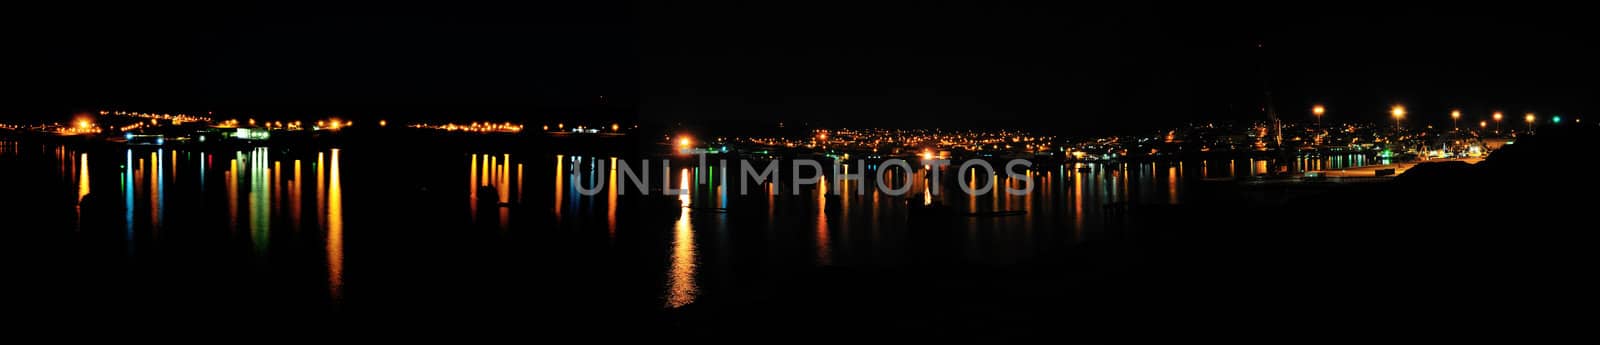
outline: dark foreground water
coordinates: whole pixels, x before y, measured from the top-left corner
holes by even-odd
[[[200,150],[172,150],[0,141],[0,253],[6,254],[6,310],[27,330],[65,329],[50,334],[146,334],[171,336],[226,329],[232,336],[311,335],[332,331],[365,337],[410,338],[418,333],[464,338],[486,335],[523,339],[793,341],[1108,343],[1150,340],[1415,339],[1528,339],[1582,333],[1584,319],[1566,316],[1590,308],[1595,181],[1572,158],[1595,152],[1592,127],[1518,139],[1479,164],[1420,164],[1392,181],[1339,183],[1257,180],[1270,164],[1246,160],[1142,164],[1041,166],[1019,179],[999,178],[1000,186],[1033,181],[1037,191],[1022,196],[912,195],[820,195],[813,186],[794,190],[755,184],[746,196],[718,183],[730,168],[700,169],[676,160],[669,176],[649,176],[654,190],[670,184],[691,191],[683,195],[612,194],[624,177],[597,167],[613,157],[594,145],[547,143],[466,147],[435,140],[397,140]],[[1299,164],[1337,168],[1334,159]],[[857,182],[829,182],[828,187],[855,187]],[[578,191],[599,185],[593,197]]]
[[[1041,166],[1025,173],[1036,189],[1028,195],[933,193],[913,181],[913,193],[896,198],[871,187],[875,166],[847,166],[868,171],[867,194],[823,195],[816,188],[856,189],[862,182],[842,181],[801,188],[755,184],[746,195],[725,168],[698,169],[685,160],[674,160],[671,176],[660,176],[659,161],[652,161],[652,196],[616,193],[625,176],[612,169],[618,157],[564,153],[561,149],[508,151],[373,147],[260,147],[205,150],[77,146],[9,141],[0,146],[0,186],[6,194],[6,232],[27,263],[23,283],[40,291],[28,297],[48,311],[66,314],[159,312],[224,318],[274,315],[362,320],[397,320],[436,325],[448,321],[544,319],[541,328],[612,326],[640,330],[715,335],[722,324],[789,329],[809,320],[832,325],[824,328],[881,334],[904,328],[922,330],[921,340],[949,331],[967,336],[1022,326],[1034,334],[1059,324],[1040,320],[1082,320],[1084,310],[1105,310],[1097,298],[1138,299],[1150,287],[1083,288],[1079,281],[1149,281],[1124,275],[1126,267],[1165,249],[1137,247],[1110,250],[1094,245],[1098,239],[1116,243],[1150,227],[1206,218],[1205,213],[1186,213],[1179,219],[1139,216],[1141,209],[1220,202],[1215,190],[1267,173],[1268,162],[1252,159]],[[1308,167],[1338,168],[1368,161],[1360,156],[1300,162]],[[1360,224],[1361,214],[1331,214],[1298,221]],[[1044,283],[1011,276],[1011,271],[1067,272]],[[962,183],[1022,187],[1022,179],[979,177]],[[660,195],[662,181],[690,192],[681,196]],[[1274,195],[1228,200],[1241,208]],[[1258,220],[1233,218],[1212,224],[1259,225]],[[1095,322],[1133,322],[1120,313]],[[1049,301],[1047,310],[1028,307],[1033,300]],[[1205,252],[1202,240],[1181,253]],[[747,319],[783,315],[772,322]],[[592,197],[578,189],[600,187]],[[1116,310],[1137,314],[1142,306]]]

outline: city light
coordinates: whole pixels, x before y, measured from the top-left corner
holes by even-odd
[[[1320,126],[1322,117],[1325,113],[1325,108],[1322,104],[1317,104],[1313,106],[1312,111],[1316,119],[1318,125]]]
[[[437,124],[420,123],[408,125],[407,127],[421,129],[427,129],[453,132],[458,131],[462,132],[481,133],[518,133],[523,129],[523,125],[509,123],[509,122],[498,124],[486,122],[473,122],[469,124],[457,124],[453,123]]]
[[[1397,130],[1401,128],[1401,121],[1406,114],[1406,111],[1404,107],[1400,105],[1396,105],[1391,109],[1391,113],[1395,120],[1396,125],[1395,127]]]

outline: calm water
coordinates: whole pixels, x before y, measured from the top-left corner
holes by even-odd
[[[0,141],[0,165],[6,192],[26,196],[6,209],[32,219],[47,246],[67,253],[55,264],[83,284],[117,284],[175,303],[262,306],[272,310],[386,310],[420,306],[438,308],[472,304],[539,305],[552,300],[595,300],[599,310],[671,310],[723,295],[747,295],[796,274],[827,267],[896,267],[938,258],[964,264],[1005,265],[1071,249],[1081,241],[1124,229],[1126,205],[1184,204],[1196,183],[1268,174],[1268,161],[1247,159],[1151,163],[1079,164],[1036,168],[1026,173],[1036,192],[1019,196],[996,193],[974,196],[951,189],[935,197],[920,174],[912,181],[890,180],[891,185],[911,184],[913,192],[901,198],[879,193],[871,181],[878,166],[846,165],[846,173],[867,173],[867,181],[828,181],[796,191],[784,186],[753,184],[746,195],[724,167],[699,168],[686,161],[673,162],[671,176],[661,176],[660,161],[651,161],[653,197],[617,192],[625,177],[614,168],[619,158],[543,153],[413,151],[371,148],[254,148],[235,150],[86,148]],[[1355,156],[1296,161],[1298,167],[1331,169],[1368,164],[1369,157]],[[998,176],[979,176],[957,183],[1020,187],[1025,181]],[[948,205],[947,217],[931,220],[914,209],[924,205]],[[925,232],[951,235],[946,245],[924,246],[918,234]],[[833,195],[817,191],[831,186],[851,191],[864,186],[868,193]],[[662,180],[689,193],[675,196],[659,196]],[[134,303],[105,297],[84,303]],[[579,188],[601,188],[596,196],[583,196]],[[1022,211],[1022,215],[990,216],[987,212]]]

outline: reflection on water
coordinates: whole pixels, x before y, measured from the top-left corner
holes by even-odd
[[[76,216],[75,229],[81,231],[82,224],[83,220],[82,207],[85,197],[90,193],[90,185],[88,153],[82,153],[79,157],[77,163],[79,170],[77,177],[78,192],[75,201],[75,208]]]
[[[877,165],[842,164],[842,174],[863,176],[860,181],[826,176],[816,184],[790,193],[784,184],[757,184],[742,196],[737,162],[710,162],[704,170],[674,161],[674,169],[652,169],[638,180],[652,182],[649,195],[623,194],[636,179],[619,177],[619,157],[558,155],[490,153],[468,153],[468,167],[460,166],[462,151],[437,160],[406,163],[429,166],[445,177],[415,183],[452,197],[438,210],[415,218],[445,219],[425,230],[451,236],[474,230],[462,223],[482,224],[483,236],[542,241],[561,235],[559,245],[620,258],[648,257],[648,297],[654,307],[678,308],[708,299],[729,284],[728,272],[766,268],[813,269],[818,266],[862,267],[902,265],[924,255],[975,263],[1015,263],[1122,229],[1130,221],[1127,210],[1137,205],[1186,203],[1202,191],[1191,184],[1207,179],[1249,178],[1269,174],[1285,165],[1261,159],[1039,165],[1015,177],[969,169],[961,181],[951,173],[914,169],[909,175],[888,174],[887,184],[906,187],[909,195],[893,196],[878,192]],[[376,171],[363,151],[255,148],[202,151],[143,148],[82,152],[58,147],[28,148],[26,152],[52,163],[41,172],[57,174],[63,230],[75,210],[80,232],[96,231],[85,220],[108,219],[100,228],[112,244],[122,239],[129,257],[156,257],[173,238],[211,232],[230,242],[215,245],[269,270],[299,264],[313,293],[325,293],[336,306],[358,291],[346,289],[346,233],[371,234],[360,227],[377,222],[361,216],[404,207],[379,197],[355,192],[347,206],[342,175],[353,174],[352,192],[391,187],[403,196],[404,185],[373,186],[364,171]],[[1336,169],[1380,161],[1367,156],[1351,155],[1296,159],[1288,169]],[[13,159],[20,150],[14,143],[0,143],[0,159]],[[975,196],[961,191],[961,186],[977,189],[992,185],[992,192]],[[93,218],[95,200],[103,200],[105,217]],[[1009,195],[1006,189],[1033,186],[1033,193]],[[529,178],[554,182],[524,186],[524,164]],[[358,244],[349,248],[361,258],[373,252]],[[468,215],[461,215],[460,196],[468,198]],[[460,173],[468,173],[466,190],[461,190]],[[592,187],[602,191],[592,196],[581,195]],[[373,237],[350,237],[353,245]]]
[[[343,197],[340,173],[340,149],[333,149],[331,155],[328,194],[326,240],[326,246],[329,288],[329,295],[335,303],[342,301],[344,280],[343,281],[344,263],[344,236]]]
[[[828,221],[826,212],[827,206],[827,202],[828,178],[823,178],[819,182],[815,190],[816,198],[815,239],[816,261],[817,265],[825,266],[831,264],[831,256]]]
[[[248,163],[249,183],[249,191],[247,195],[247,209],[249,237],[257,255],[264,255],[270,244],[271,214],[273,210],[270,206],[272,200],[269,192],[268,177],[270,172],[268,162],[268,149],[263,147],[254,150],[244,156]]]
[[[687,192],[678,196],[680,210],[676,221],[673,226],[673,234],[670,258],[670,267],[668,271],[668,283],[666,300],[668,308],[678,308],[692,303],[698,293],[696,278],[697,259],[694,235],[690,217],[691,207],[691,195]],[[679,189],[685,190],[689,189],[690,172],[686,168],[680,174]]]
[[[522,164],[513,164],[510,154],[495,155],[489,154],[472,154],[469,166],[470,173],[469,182],[469,217],[475,224],[478,220],[480,205],[492,208],[499,229],[503,231],[510,229],[512,194],[514,190],[517,194],[516,200],[521,201],[522,183]],[[513,188],[512,172],[516,174],[515,187]]]
[[[617,206],[619,192],[617,188],[617,157],[610,157],[610,161],[606,189],[607,187],[607,234],[609,240],[615,240],[617,227]],[[520,163],[519,166],[519,181],[521,176],[520,171]]]
[[[560,222],[562,214],[562,206],[564,202],[564,190],[569,187],[564,183],[566,172],[564,168],[564,155],[556,155],[555,174],[555,185],[553,189],[555,197],[554,205],[554,215],[557,222]]]

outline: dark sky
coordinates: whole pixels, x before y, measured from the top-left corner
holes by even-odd
[[[1501,3],[1474,8],[1427,5],[1175,5],[1028,1],[570,2],[510,4],[463,2],[411,5],[379,2],[333,6],[315,2],[270,2],[220,5],[60,4],[0,13],[7,116],[116,105],[165,110],[411,112],[421,117],[490,116],[534,121],[544,117],[639,117],[647,121],[767,124],[782,121],[843,125],[966,126],[1033,128],[1063,133],[1099,133],[1178,125],[1191,121],[1259,119],[1265,89],[1286,119],[1304,119],[1312,102],[1327,104],[1331,119],[1382,120],[1389,104],[1405,103],[1416,117],[1442,120],[1450,107],[1462,107],[1470,119],[1491,111],[1583,114],[1592,111],[1597,72],[1585,11]]]
[[[631,4],[574,1],[513,5],[453,1],[446,4],[412,4],[405,2],[348,3],[275,1],[213,4],[63,4],[5,14],[6,51],[26,54],[11,54],[7,69],[24,75],[6,83],[25,87],[36,108],[123,106],[135,109],[180,110],[214,109],[253,112],[409,112],[427,116],[565,116],[596,111],[596,104],[637,104],[638,80],[634,19]]]

